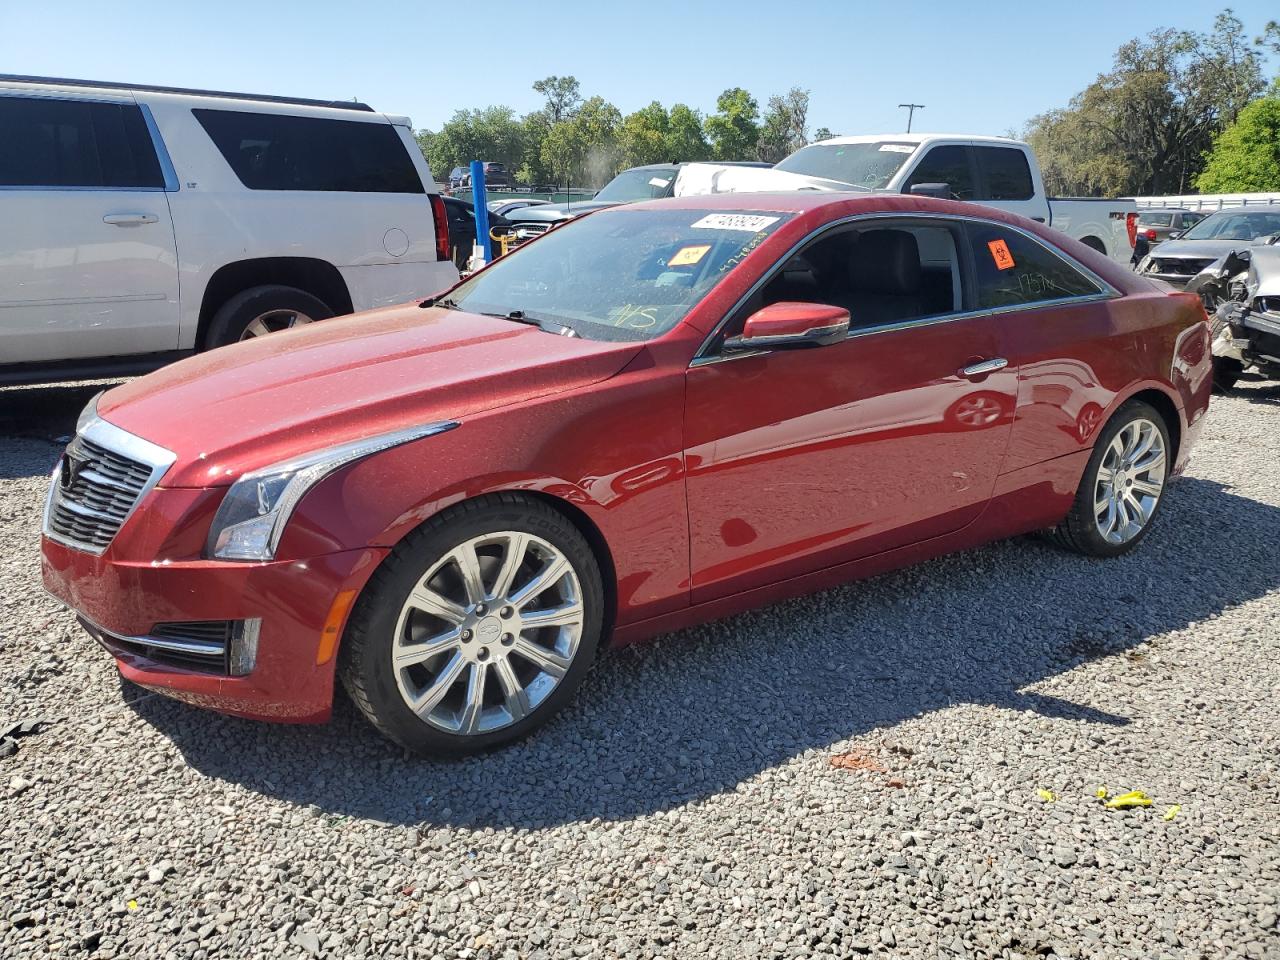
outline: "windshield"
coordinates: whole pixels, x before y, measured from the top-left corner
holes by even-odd
[[[789,218],[790,214],[727,211],[607,208],[556,228],[537,240],[512,252],[449,293],[448,304],[472,312],[506,316],[516,312],[523,321],[545,321],[568,328],[584,338],[600,340],[647,340],[673,329],[713,286]]]
[[[623,171],[602,188],[595,196],[595,200],[625,203],[642,200],[662,198],[670,195],[669,187],[676,174],[676,167],[654,168],[650,167]]]
[[[1249,213],[1221,211],[1207,217],[1181,235],[1181,239],[1188,240],[1226,239],[1235,240],[1255,240],[1262,237],[1280,233],[1280,213],[1253,212]]]
[[[833,180],[870,189],[880,189],[887,185],[916,149],[917,144],[888,141],[878,141],[869,143],[822,143],[806,146],[777,164],[775,168],[793,173]]]

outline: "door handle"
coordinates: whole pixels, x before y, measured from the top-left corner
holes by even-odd
[[[993,358],[966,366],[959,371],[961,376],[970,379],[978,379],[1008,367],[1008,361],[1004,358]]]
[[[1031,218],[1034,221],[1040,223],[1046,223],[1046,218],[1041,216],[1038,216]]]
[[[138,213],[129,213],[127,214],[109,214],[103,217],[104,224],[125,227],[129,227],[159,222],[158,215]]]

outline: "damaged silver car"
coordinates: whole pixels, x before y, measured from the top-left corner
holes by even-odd
[[[1232,389],[1243,374],[1251,370],[1267,379],[1280,380],[1280,246],[1273,237],[1270,243],[1250,246],[1229,252],[1198,273],[1186,286],[1187,291],[1199,294],[1212,321],[1212,347],[1215,390],[1222,392]]]

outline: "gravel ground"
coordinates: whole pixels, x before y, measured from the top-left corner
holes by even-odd
[[[53,722],[0,764],[0,955],[130,957],[765,957],[874,954],[908,957],[1280,957],[1280,386],[1246,383],[1237,396],[1216,400],[1189,477],[1176,486],[1158,529],[1134,555],[1104,563],[1070,556],[1034,539],[1007,542],[679,634],[609,657],[588,681],[573,707],[537,737],[504,752],[455,764],[407,759],[372,733],[343,699],[331,725],[301,729],[257,724],[196,711],[121,683],[110,661],[38,587],[38,518],[48,470],[89,389],[0,390],[0,653],[0,724],[42,717]],[[1140,787],[1155,800],[1151,808],[1107,812],[1093,795],[1103,785],[1114,794]]]

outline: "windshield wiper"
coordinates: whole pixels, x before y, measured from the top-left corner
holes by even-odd
[[[508,320],[538,327],[542,330],[564,336],[577,336],[576,331],[566,325],[548,319],[535,317],[527,314],[522,310],[516,309],[506,313],[488,312],[482,312],[482,315]]]
[[[447,309],[461,309],[459,305],[452,298],[427,298],[419,303],[419,308],[441,307]]]

